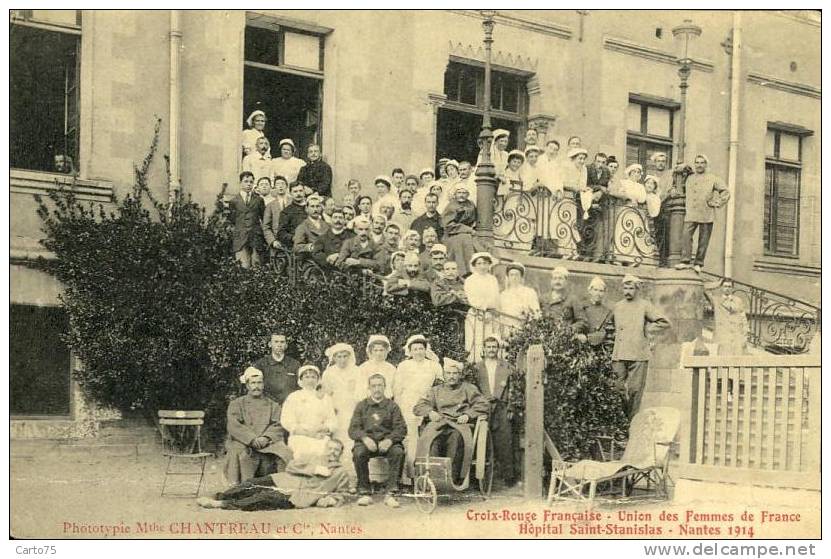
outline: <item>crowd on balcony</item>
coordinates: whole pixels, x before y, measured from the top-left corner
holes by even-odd
[[[244,267],[261,265],[278,249],[308,256],[319,264],[344,269],[364,269],[385,276],[396,274],[406,281],[405,256],[397,253],[417,251],[424,272],[430,274],[429,257],[434,243],[443,247],[462,278],[471,273],[469,258],[482,249],[475,236],[478,223],[476,169],[481,162],[458,161],[448,157],[440,158],[437,168],[427,167],[409,175],[400,167],[374,178],[371,188],[365,188],[357,178],[348,180],[343,195],[333,198],[332,171],[317,144],[309,145],[302,160],[291,137],[278,143],[279,155],[273,156],[264,131],[268,119],[262,111],[255,111],[248,119],[249,128],[243,131],[240,194],[230,202],[235,225],[234,254]],[[495,130],[490,155],[498,181],[497,196],[505,209],[513,196],[535,199],[534,234],[531,254],[569,259],[638,265],[646,257],[666,263],[669,222],[666,207],[669,197],[686,196],[686,211],[680,268],[694,267],[698,272],[703,265],[715,211],[729,196],[722,180],[707,171],[709,160],[698,154],[679,187],[665,153],[655,152],[650,160],[654,169],[650,174],[637,162],[622,169],[616,156],[598,152],[591,159],[579,136],[570,136],[564,148],[553,138],[538,146],[537,132],[531,128],[524,138],[525,150],[510,149],[510,132]],[[623,220],[618,219],[622,207],[636,212],[642,226],[635,234],[648,240],[643,251],[663,252],[615,260],[613,242],[620,236]],[[697,251],[693,255],[692,242],[697,229],[699,238]],[[565,213],[551,209],[563,204],[571,205]],[[567,230],[565,237],[553,238],[552,231]]]

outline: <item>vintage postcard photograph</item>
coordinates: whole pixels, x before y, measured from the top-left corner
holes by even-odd
[[[678,540],[676,551],[645,545],[642,555],[736,555],[755,540],[780,540],[755,555],[811,555],[821,534],[821,10],[474,9],[244,9],[9,9],[9,533],[18,554],[50,554],[24,540],[302,539]]]

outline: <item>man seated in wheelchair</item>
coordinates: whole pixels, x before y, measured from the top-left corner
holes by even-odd
[[[453,478],[456,483],[466,475],[463,466],[464,462],[470,463],[473,450],[472,427],[479,417],[487,417],[489,410],[489,403],[476,386],[462,379],[463,364],[445,357],[445,382],[431,388],[412,409],[416,416],[427,417],[429,421],[423,429],[419,438],[417,454],[417,461],[424,459],[428,455],[434,457],[449,457],[453,468]]]

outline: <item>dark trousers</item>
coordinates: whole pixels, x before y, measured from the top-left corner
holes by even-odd
[[[507,410],[504,405],[500,404],[492,410],[489,422],[490,428],[490,435],[494,451],[494,458],[502,481],[507,485],[512,485],[516,480],[516,475],[514,464],[513,447],[514,447],[512,423],[507,416]]]
[[[400,478],[401,478],[405,455],[405,451],[401,443],[395,443],[384,453],[378,451],[372,452],[360,441],[356,441],[352,453],[352,457],[357,476],[358,486],[359,493],[369,493],[371,489],[369,474],[369,459],[376,457],[386,457],[389,467],[389,474],[385,484],[385,489],[387,493],[394,493],[398,491]]]
[[[589,217],[584,220],[583,215],[584,209],[578,196],[575,201],[577,206],[576,227],[582,239],[577,244],[578,253],[582,257],[590,257],[597,260],[602,259],[606,250],[607,239],[605,214],[607,210],[607,205],[603,199],[598,207],[592,208],[588,208]]]
[[[246,481],[234,486],[223,492],[216,495],[217,500],[225,501],[224,508],[246,511],[290,509],[294,507],[289,496],[276,489],[271,476],[262,476]]]
[[[615,385],[622,398],[627,416],[631,419],[636,415],[639,410],[645,386],[648,368],[648,361],[627,361],[617,360],[612,362],[612,370],[615,375]]]
[[[669,258],[669,216],[662,205],[661,213],[654,219],[654,237],[658,250],[660,263],[665,264]]]
[[[684,222],[683,241],[682,247],[681,262],[688,264],[692,263],[703,266],[709,242],[713,227],[713,223]],[[699,233],[697,248],[694,262],[691,260],[693,236],[697,228]]]
[[[430,448],[430,455],[438,457],[450,457],[453,467],[453,479],[458,482],[463,477],[461,471],[464,458],[464,444],[461,433],[456,429],[449,427],[445,427],[442,431],[433,441]]]

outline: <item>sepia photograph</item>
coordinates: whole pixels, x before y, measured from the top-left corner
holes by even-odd
[[[821,10],[673,9],[301,9],[280,3],[286,9],[9,9],[9,534],[15,554],[61,555],[25,544],[31,540],[111,540],[433,539],[645,540],[639,555],[813,555],[821,528]]]

